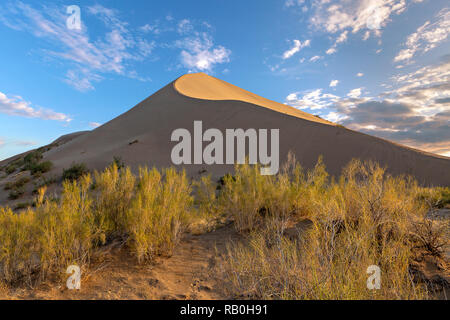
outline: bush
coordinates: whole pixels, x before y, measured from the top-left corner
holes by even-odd
[[[413,251],[418,246],[433,246],[430,250],[439,248],[442,242],[435,239],[439,234],[420,224],[429,209],[416,199],[421,190],[415,181],[407,177],[389,177],[384,169],[373,163],[351,162],[343,173],[338,182],[330,181],[323,165],[320,160],[315,169],[303,175],[300,170],[291,170],[287,176],[282,172],[277,179],[257,177],[257,172],[245,166],[237,171],[235,184],[229,183],[225,193],[232,209],[238,213],[236,227],[238,231],[251,229],[249,244],[232,244],[223,260],[221,277],[227,279],[232,296],[260,299],[420,299],[428,297],[427,287],[412,282],[412,275],[409,267],[413,259]],[[312,220],[312,226],[294,239],[287,237],[284,231],[289,222],[298,221],[302,215]],[[367,267],[371,265],[378,265],[382,271],[382,286],[380,290],[369,291],[366,287]],[[257,209],[263,204],[266,215],[258,216]],[[299,201],[302,196],[307,196],[307,202]],[[279,179],[286,179],[283,189]],[[298,195],[291,198],[290,192]],[[429,232],[435,236],[429,237]]]
[[[25,192],[23,188],[13,188],[9,193],[8,199],[9,198],[11,200],[15,200],[21,197],[22,197]]]
[[[53,166],[53,163],[50,161],[46,161],[44,162],[32,165],[30,169],[32,175],[40,175],[50,171]]]
[[[45,188],[40,190],[35,210],[30,209],[20,214],[15,214],[9,209],[0,209],[0,266],[0,279],[9,284],[24,278],[29,284],[33,280],[41,280],[46,278],[49,273],[63,274],[68,265],[75,264],[82,266],[89,261],[90,251],[94,242],[96,233],[92,211],[92,201],[87,193],[90,183],[90,176],[85,176],[80,183],[66,181],[63,185],[62,199],[58,203],[44,198]]]
[[[28,177],[22,177],[13,182],[6,183],[4,189],[4,190],[19,189],[25,186],[30,180],[30,178]]]
[[[190,208],[192,204],[191,190],[184,172],[178,173],[173,169],[167,169],[163,171],[164,179],[156,169],[140,169],[139,182],[136,195],[131,204],[131,208],[127,213],[127,228],[129,236],[129,245],[137,257],[138,261],[151,260],[157,255],[163,255],[167,256],[171,255],[175,245],[179,242],[185,223],[186,218],[189,214]]]
[[[82,163],[77,163],[79,164],[72,164],[72,166],[71,167],[67,169],[63,169],[62,179],[72,181],[77,180],[83,176],[89,173],[89,171],[87,168],[86,164]]]
[[[16,165],[10,164],[12,165],[8,165],[5,169],[5,171],[8,175],[13,173],[14,172],[18,169],[18,166]]]
[[[38,151],[33,151],[26,155],[23,159],[23,165],[24,165],[23,169],[26,170],[32,171],[34,167],[38,165],[39,162],[43,157],[42,153]]]

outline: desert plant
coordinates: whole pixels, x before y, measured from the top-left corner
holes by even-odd
[[[34,164],[30,166],[30,170],[31,174],[35,176],[37,175],[41,175],[51,170],[53,166],[53,163],[50,161],[47,161],[35,164]]]
[[[66,169],[63,169],[62,179],[71,181],[76,180],[89,173],[89,171],[87,168],[86,164],[82,163],[73,163],[70,168]]]
[[[127,229],[130,237],[129,244],[132,250],[136,255],[139,261],[151,260],[157,255],[171,255],[174,247],[180,239],[185,223],[186,217],[189,213],[192,200],[190,187],[184,172],[179,173],[172,169],[167,169],[163,171],[164,178],[156,169],[149,170],[147,169],[140,169],[139,180],[136,196],[132,201],[130,210],[127,213]]]
[[[15,188],[11,190],[10,191],[8,197],[11,200],[15,200],[20,198],[21,197],[22,197],[25,192],[23,188],[23,187],[21,188]]]
[[[290,189],[308,196],[307,216],[312,220],[312,226],[296,240],[284,236],[284,214],[271,213],[263,218],[262,227],[251,233],[249,245],[242,243],[230,245],[222,267],[222,275],[228,279],[233,296],[268,299],[369,299],[385,298],[397,299],[426,298],[428,293],[425,286],[413,283],[410,268],[416,241],[411,236],[414,223],[426,216],[427,208],[416,199],[420,189],[415,181],[407,177],[389,177],[384,169],[371,162],[362,163],[356,160],[350,163],[337,183],[328,179],[323,163],[320,159],[314,170],[307,173],[304,177],[292,175],[284,184],[291,185]],[[366,288],[366,268],[371,265],[378,265],[382,271],[382,286],[380,290],[371,291]],[[246,179],[247,172],[237,171],[236,181],[258,181],[258,177]],[[277,201],[273,191],[271,197],[277,203],[289,203],[289,192],[283,191],[283,201]],[[253,192],[255,187],[236,185],[242,194]],[[254,206],[238,206],[243,210],[249,210],[244,215],[254,215]],[[441,243],[433,237],[425,239],[421,237],[421,243]],[[304,210],[302,202],[298,203],[293,200],[296,210]],[[277,206],[269,205],[270,210],[281,210]],[[416,234],[423,234],[424,229],[417,225],[422,232]],[[236,187],[230,184],[229,188]]]
[[[125,236],[127,228],[126,215],[133,197],[136,179],[129,168],[120,171],[116,164],[114,162],[102,172],[95,172],[95,189],[96,191],[95,206],[96,215],[98,219],[98,224],[103,226],[106,235],[119,236]]]

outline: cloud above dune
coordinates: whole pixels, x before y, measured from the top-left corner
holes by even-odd
[[[215,46],[211,36],[206,33],[196,33],[195,34],[182,40],[176,41],[176,46],[182,49],[181,54],[180,54],[183,65],[192,71],[211,71],[214,65],[229,62],[231,53],[230,50],[222,46]]]
[[[13,116],[18,116],[30,118],[36,118],[46,120],[52,120],[66,122],[70,122],[72,119],[68,115],[61,113],[56,112],[52,110],[43,108],[38,108],[33,107],[31,103],[26,101],[20,96],[14,96],[8,97],[5,93],[0,92],[0,113],[1,113]]]
[[[450,8],[443,8],[432,21],[428,21],[418,28],[413,34],[409,35],[404,45],[406,47],[399,52],[394,59],[395,62],[407,61],[413,58],[418,53],[424,53],[434,48],[447,39],[450,32]]]
[[[355,34],[361,33],[361,39],[366,40],[372,36],[379,37],[384,29],[391,21],[394,16],[402,14],[410,3],[406,0],[313,0],[311,4],[312,13],[309,19],[310,25],[312,29],[324,32],[330,34],[334,44],[325,53],[329,55],[336,53],[338,45],[347,41],[350,33]],[[420,2],[423,0],[415,0],[411,2]]]
[[[351,90],[343,97],[328,93],[322,89],[318,89],[303,93],[295,92],[288,95],[285,103],[311,112],[315,110],[325,119],[345,125],[349,128],[431,152],[446,155],[450,154],[450,82],[450,54],[443,57],[439,63],[419,68],[414,71],[396,75],[391,78],[393,84],[390,90],[384,91],[374,97],[365,96],[363,88],[356,88]]]
[[[183,19],[177,22],[173,19],[165,21],[171,26],[159,27],[157,23],[144,25],[134,29],[125,21],[121,17],[119,10],[107,8],[99,4],[83,7],[81,30],[71,30],[66,27],[67,15],[65,11],[66,6],[50,7],[42,4],[39,9],[19,1],[0,5],[0,23],[15,30],[27,32],[51,45],[52,49],[38,50],[47,59],[56,59],[66,63],[66,69],[63,81],[82,92],[93,90],[96,84],[112,75],[116,75],[148,82],[148,77],[140,75],[136,71],[139,64],[155,60],[154,52],[158,45],[154,40],[148,40],[149,36],[159,34],[163,32],[171,32],[179,39],[174,41],[176,45],[164,43],[159,46],[167,50],[180,49],[180,57],[183,66],[190,70],[211,71],[214,65],[229,62],[231,51],[223,46],[213,44],[212,35],[206,32],[197,32],[194,27],[194,23],[188,19]],[[88,16],[95,19],[103,24],[103,28],[96,28],[96,31],[103,30],[96,38],[92,37],[84,21],[83,16]]]
[[[45,7],[45,10],[38,10],[27,4],[19,1],[0,7],[2,14],[0,21],[8,27],[27,32],[53,45],[55,50],[42,50],[46,56],[60,59],[69,63],[69,69],[66,73],[65,81],[81,91],[93,90],[93,83],[102,79],[101,74],[109,73],[127,76],[129,69],[129,62],[141,61],[152,53],[153,43],[132,34],[128,29],[128,25],[119,19],[117,11],[98,5],[90,6],[84,12],[99,19],[108,30],[104,33],[103,37],[93,40],[89,36],[87,28],[82,22],[81,30],[71,30],[66,27],[67,15],[64,10],[64,6],[57,9],[52,7]]]

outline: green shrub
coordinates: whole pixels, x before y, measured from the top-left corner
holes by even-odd
[[[11,164],[12,165],[8,165],[5,169],[5,171],[8,175],[14,172],[18,169],[18,166]]]
[[[77,180],[83,176],[89,173],[89,171],[87,168],[86,164],[82,163],[76,163],[71,165],[71,167],[67,169],[63,169],[62,179],[72,181]]]
[[[25,192],[23,188],[13,188],[9,193],[8,199],[9,198],[11,200],[15,200],[21,197],[22,197]]]
[[[45,161],[31,166],[30,171],[32,175],[40,175],[45,173],[51,170],[53,166],[53,163],[50,161]]]
[[[33,166],[37,164],[43,157],[42,153],[38,151],[33,151],[26,155],[23,160],[25,170],[31,170]]]

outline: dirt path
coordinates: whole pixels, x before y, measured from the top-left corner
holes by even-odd
[[[226,226],[212,232],[196,236],[188,235],[184,238],[170,258],[161,258],[153,265],[138,265],[134,257],[130,256],[125,249],[113,248],[102,253],[100,258],[82,278],[81,290],[67,290],[64,281],[53,283],[45,283],[34,289],[24,288],[18,288],[0,291],[0,298],[13,299],[217,299],[226,298],[221,293],[220,286],[212,275],[211,271],[217,261],[216,254],[224,252],[228,241],[240,239],[232,226]]]

